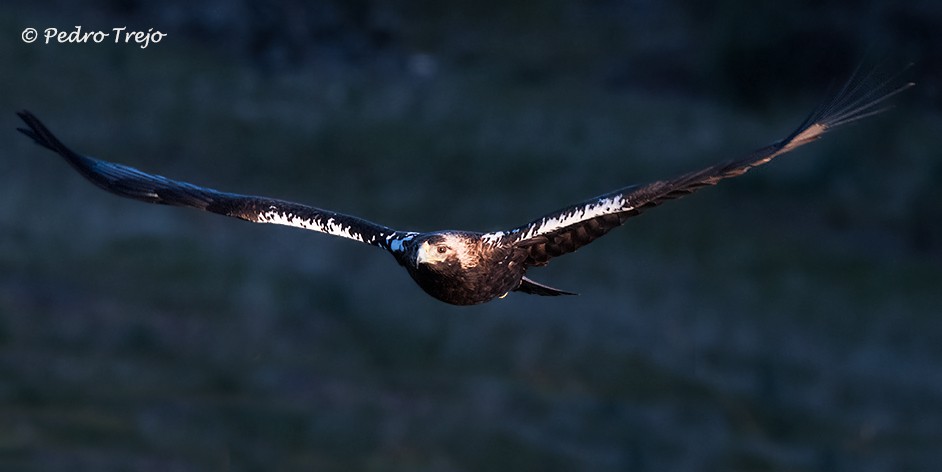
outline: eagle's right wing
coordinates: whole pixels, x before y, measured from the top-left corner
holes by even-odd
[[[81,174],[96,185],[114,194],[151,203],[190,207],[258,223],[268,223],[292,226],[346,238],[398,252],[402,249],[401,241],[414,233],[396,231],[390,228],[356,217],[300,204],[276,199],[223,192],[143,172],[129,166],[95,159],[75,153],[58,140],[34,115],[27,111],[22,111],[17,113],[30,129],[17,128],[24,134],[30,137],[38,144],[59,154]]]
[[[895,80],[876,80],[871,72],[863,75],[854,75],[833,98],[817,109],[796,129],[783,139],[754,151],[744,158],[721,163],[667,180],[626,187],[548,214],[525,225],[508,231],[501,231],[485,234],[485,240],[495,244],[513,244],[528,251],[527,265],[545,265],[551,258],[574,251],[591,242],[624,223],[627,219],[671,199],[682,197],[707,186],[712,186],[724,179],[738,176],[777,157],[815,140],[831,129],[884,111],[883,102],[914,84],[895,85]]]

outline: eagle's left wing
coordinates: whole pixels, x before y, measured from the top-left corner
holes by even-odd
[[[545,265],[551,258],[574,251],[602,236],[631,217],[671,199],[682,197],[706,186],[712,186],[724,179],[738,176],[753,168],[817,139],[832,128],[873,115],[886,109],[877,105],[913,85],[909,82],[901,86],[894,85],[893,80],[876,81],[871,73],[860,76],[855,76],[830,100],[810,115],[801,125],[785,138],[755,151],[743,158],[718,164],[671,179],[627,187],[548,214],[525,225],[509,231],[501,231],[485,234],[485,240],[501,244],[513,244],[528,251],[527,265]]]
[[[61,142],[29,111],[22,111],[17,114],[28,125],[29,129],[17,128],[21,132],[31,138],[38,144],[59,154],[80,173],[94,184],[114,194],[146,202],[195,208],[256,223],[268,223],[292,226],[337,236],[384,248],[394,253],[401,252],[403,239],[408,239],[413,233],[396,231],[390,228],[353,216],[282,200],[223,192],[143,172],[132,167],[83,156],[73,151]]]

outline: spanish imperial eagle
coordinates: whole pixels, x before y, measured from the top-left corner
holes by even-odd
[[[629,186],[549,213],[519,227],[487,233],[449,230],[422,232],[396,230],[353,216],[282,200],[223,192],[147,173],[125,165],[95,159],[76,153],[59,141],[39,119],[26,110],[17,113],[30,129],[17,129],[41,146],[57,153],[88,180],[109,192],[146,202],[195,208],[253,222],[292,226],[350,239],[389,251],[426,293],[446,303],[464,305],[484,303],[513,291],[549,296],[573,294],[535,282],[525,275],[530,267],[546,265],[552,258],[572,252],[604,235],[630,218],[665,201],[681,197],[727,178],[734,177],[817,139],[833,128],[883,111],[882,102],[914,84],[893,85],[893,80],[876,80],[871,73],[853,77],[830,99],[808,116],[803,123],[783,139],[756,150],[742,158],[725,162],[669,179]]]

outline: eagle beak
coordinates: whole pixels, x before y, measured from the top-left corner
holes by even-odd
[[[428,241],[424,241],[420,247],[418,248],[415,262],[417,267],[421,264],[429,263],[428,257],[430,245]]]

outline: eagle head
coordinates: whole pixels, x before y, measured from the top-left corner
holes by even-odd
[[[439,232],[430,235],[417,243],[413,262],[416,268],[424,267],[431,270],[459,269],[470,269],[479,265],[482,257],[479,238],[474,238],[459,232]]]

